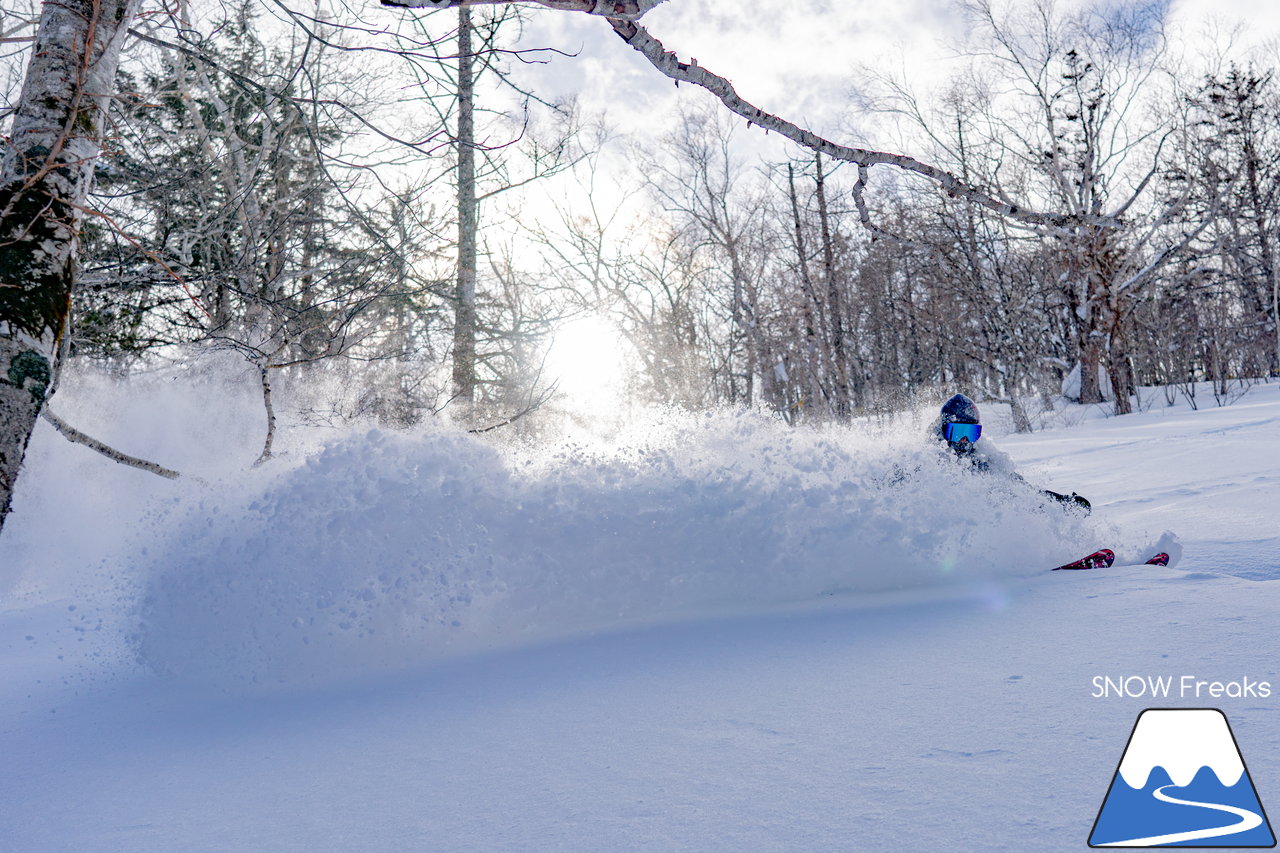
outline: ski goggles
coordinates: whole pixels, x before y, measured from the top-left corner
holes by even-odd
[[[955,423],[947,423],[944,427],[944,435],[947,441],[954,444],[966,439],[971,443],[976,442],[981,434],[981,424]]]

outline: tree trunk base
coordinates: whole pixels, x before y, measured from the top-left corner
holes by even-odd
[[[47,359],[20,341],[10,338],[0,338],[0,529],[10,510],[14,489],[29,440],[40,412],[51,377],[51,367]]]

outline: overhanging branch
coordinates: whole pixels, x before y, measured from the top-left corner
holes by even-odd
[[[637,20],[665,0],[522,0],[522,2],[533,2],[549,8],[564,11],[574,11],[621,20],[632,21]],[[444,9],[485,5],[510,5],[514,0],[381,0],[383,5],[408,8]]]
[[[918,174],[936,182],[952,197],[965,199],[1011,219],[1037,226],[1063,227],[1081,222],[1112,227],[1119,223],[1113,217],[1097,216],[1079,217],[1075,215],[1040,212],[993,196],[964,182],[951,173],[908,156],[841,145],[834,143],[777,116],[765,112],[742,99],[729,81],[699,66],[696,62],[684,63],[641,25],[633,21],[610,18],[610,23],[617,34],[666,76],[678,82],[687,82],[705,89],[713,94],[731,111],[753,124],[775,132],[812,151],[865,168],[877,165],[887,165]]]
[[[573,11],[605,17],[619,36],[664,75],[677,82],[687,82],[710,91],[731,111],[753,124],[777,133],[803,147],[834,159],[855,164],[863,169],[879,165],[892,166],[934,181],[951,197],[969,201],[1010,219],[1032,226],[1059,228],[1082,224],[1116,228],[1121,222],[1116,216],[1064,214],[1038,211],[970,185],[950,172],[908,156],[842,145],[825,139],[778,116],[767,113],[742,99],[729,81],[692,62],[682,62],[676,54],[669,51],[638,22],[644,14],[666,0],[379,0],[385,6],[441,9],[480,5],[506,5],[525,1],[561,11]]]
[[[126,454],[84,433],[68,424],[55,414],[45,405],[39,414],[68,440],[86,446],[120,464],[146,471],[167,479],[179,479],[180,473],[172,470],[153,462]]]

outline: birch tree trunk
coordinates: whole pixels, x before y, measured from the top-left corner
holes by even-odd
[[[44,4],[9,142],[0,160],[0,528],[7,516],[29,438],[42,407],[69,312],[82,217],[106,123],[105,112],[114,84],[121,47],[140,0],[51,0]]]
[[[476,381],[476,298],[478,206],[476,182],[474,112],[474,79],[471,13],[466,6],[459,9],[457,150],[458,264],[455,304],[453,367],[452,371],[455,393],[462,402],[474,402]]]

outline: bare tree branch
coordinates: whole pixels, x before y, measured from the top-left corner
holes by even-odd
[[[630,21],[639,20],[642,16],[665,0],[526,0],[549,8],[564,11],[574,11],[621,20]],[[514,0],[383,0],[383,5],[407,8],[443,9],[484,5],[508,5]]]
[[[936,182],[951,196],[968,200],[1002,215],[1031,225],[1061,227],[1079,222],[1111,227],[1118,223],[1113,217],[1039,212],[994,196],[969,185],[951,173],[908,156],[841,145],[834,143],[777,116],[766,113],[741,98],[729,81],[697,65],[696,60],[686,63],[670,52],[642,26],[632,21],[610,18],[610,23],[621,38],[648,59],[652,65],[671,79],[696,84],[717,96],[726,107],[752,124],[774,131],[804,147],[832,158],[861,166],[890,165],[925,177]]]
[[[41,417],[51,424],[56,430],[71,442],[84,445],[118,463],[143,470],[168,479],[179,479],[180,473],[156,463],[126,454],[72,427],[55,414],[45,405],[41,411]]]
[[[742,99],[728,80],[699,66],[696,61],[682,62],[675,53],[669,51],[637,21],[661,0],[532,0],[546,7],[605,16],[617,34],[667,77],[699,86],[714,94],[731,111],[753,124],[775,132],[812,151],[863,167],[888,165],[923,176],[939,184],[950,196],[966,199],[1002,215],[1030,225],[1061,227],[1080,222],[1107,227],[1117,225],[1116,218],[1087,212],[1063,214],[1037,211],[972,186],[948,171],[904,155],[841,145],[825,139],[778,116],[767,113]],[[384,5],[415,8],[450,8],[465,5],[513,3],[520,0],[382,0]]]
[[[536,400],[532,399],[521,411],[509,416],[498,422],[487,426],[468,429],[468,433],[475,434],[484,434],[512,424],[529,414],[535,411],[554,396],[558,386],[558,381],[546,389],[538,396]]]

